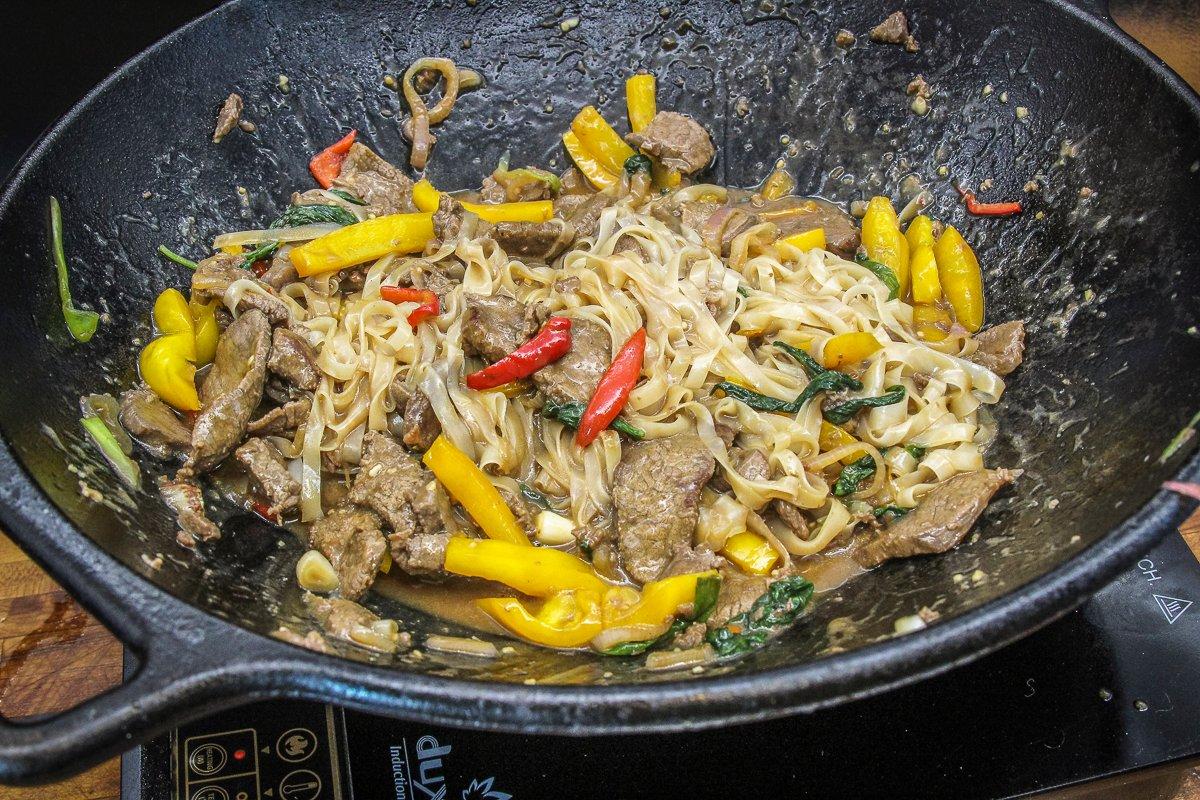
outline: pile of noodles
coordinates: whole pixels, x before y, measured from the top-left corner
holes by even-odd
[[[623,444],[612,430],[584,450],[575,445],[572,431],[538,413],[530,395],[471,391],[460,380],[479,364],[467,363],[462,344],[464,294],[507,294],[567,316],[591,320],[609,331],[613,352],[644,324],[648,334],[643,376],[623,414],[652,439],[694,430],[720,464],[733,490],[717,499],[716,512],[767,537],[785,557],[816,554],[860,519],[843,500],[913,506],[932,486],[956,474],[983,469],[982,452],[993,432],[979,406],[997,402],[1005,385],[996,374],[966,359],[976,345],[962,330],[939,342],[925,342],[910,333],[912,306],[888,298],[888,289],[868,269],[830,253],[777,244],[775,227],[768,222],[738,235],[727,260],[714,255],[691,229],[678,234],[650,214],[646,202],[628,196],[603,212],[595,237],[580,240],[554,267],[511,260],[489,239],[452,241],[419,259],[463,274],[462,282],[442,298],[441,316],[414,331],[405,319],[414,306],[380,300],[379,287],[407,280],[415,258],[387,256],[370,265],[361,292],[342,293],[337,274],[291,284],[280,292],[292,313],[291,325],[318,349],[322,376],[307,423],[292,440],[276,440],[301,479],[303,519],[321,516],[322,452],[351,465],[358,461],[364,432],[387,430],[392,403],[388,388],[395,378],[426,393],[446,435],[506,489],[523,481],[555,499],[578,526],[612,512],[610,489]],[[768,342],[784,341],[819,356],[828,337],[852,331],[870,331],[881,344],[861,376],[863,396],[875,396],[898,384],[907,389],[907,400],[859,414],[853,434],[865,444],[820,453],[820,399],[793,415],[761,412],[712,391],[716,383],[729,378],[776,398],[793,399],[809,382],[798,363]],[[881,466],[870,483],[846,498],[835,498],[822,470],[865,449]],[[773,478],[760,482],[739,476],[715,427],[719,419],[741,431],[740,445],[767,453]],[[806,538],[764,518],[765,505],[779,497],[809,511],[816,523]],[[702,526],[697,535],[716,550],[736,526]],[[680,190],[682,198],[725,199],[722,187],[701,185]],[[239,281],[224,298],[231,309],[254,282]],[[916,444],[929,451],[919,464],[900,444]]]

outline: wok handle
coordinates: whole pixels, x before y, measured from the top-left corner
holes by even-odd
[[[188,671],[191,653],[183,651],[173,655],[155,647],[142,659],[136,672],[123,683],[66,711],[49,716],[17,721],[0,717],[0,783],[31,783],[82,770],[168,728],[180,720],[181,713],[191,717],[199,697],[195,683],[199,676]]]
[[[193,720],[262,697],[292,689],[289,671],[267,655],[268,663],[263,662],[264,642],[250,632],[235,628],[194,608],[155,606],[147,587],[129,575],[120,593],[97,605],[81,601],[85,608],[95,608],[102,613],[93,612],[138,658],[137,669],[120,685],[60,713],[16,721],[0,717],[0,784],[32,784],[79,772],[159,734]]]
[[[1109,0],[1064,0],[1065,4],[1075,7],[1081,11],[1105,21],[1111,21],[1112,19],[1109,9]]]

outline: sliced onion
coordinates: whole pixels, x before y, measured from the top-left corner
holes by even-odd
[[[415,61],[405,72],[402,82],[403,94],[411,109],[414,119],[423,111],[427,112],[429,125],[438,124],[449,115],[457,98],[460,80],[460,73],[453,61],[447,58],[424,57]],[[445,81],[442,97],[433,109],[427,109],[423,99],[417,91],[414,80],[418,73],[428,69],[436,70],[441,73]]]
[[[649,653],[645,660],[645,667],[650,670],[665,670],[689,667],[710,662],[715,660],[716,654],[712,647],[706,643],[697,647],[684,650],[661,651]]]
[[[304,241],[315,239],[337,230],[345,226],[331,223],[316,223],[289,228],[246,230],[221,234],[214,238],[213,247],[219,249],[226,247],[253,244],[260,244],[273,241],[286,242]]]
[[[638,624],[607,629],[598,634],[591,642],[593,648],[599,651],[604,651],[622,643],[646,641],[654,639],[666,632],[670,625],[669,621],[659,625],[647,624]]]
[[[703,224],[699,232],[706,247],[718,254],[721,250],[721,233],[735,209],[728,206],[722,206],[712,213]]]
[[[429,635],[424,642],[427,649],[436,651],[483,658],[497,658],[500,654],[494,643],[469,638],[439,635]]]

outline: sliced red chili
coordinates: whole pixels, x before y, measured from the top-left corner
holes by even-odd
[[[963,199],[969,213],[982,216],[1006,216],[1021,213],[1023,209],[1020,202],[985,203],[978,202],[974,193],[963,189],[957,185],[953,186]]]
[[[436,293],[430,290],[425,290],[408,287],[384,286],[379,288],[381,298],[392,303],[413,302],[418,303],[417,308],[406,317],[410,325],[415,328],[421,321],[440,315],[440,301]]]
[[[569,351],[571,344],[571,322],[569,318],[555,316],[549,319],[538,334],[513,352],[481,370],[466,376],[465,381],[470,388],[477,390],[491,389],[528,376],[545,366],[559,359]]]
[[[269,521],[277,523],[279,520],[277,516],[270,513],[270,508],[266,503],[256,500],[251,503],[252,510],[259,516]]]
[[[321,187],[326,189],[330,187],[335,179],[339,177],[343,163],[356,137],[357,130],[351,130],[347,135],[314,156],[310,161],[309,168],[311,173]]]
[[[260,277],[266,273],[270,267],[270,261],[266,259],[261,259],[252,263],[251,268],[256,277]]]
[[[621,348],[600,380],[583,414],[576,436],[577,444],[581,447],[586,447],[617,418],[627,402],[629,396],[641,373],[646,343],[646,332],[644,327],[638,329]]]

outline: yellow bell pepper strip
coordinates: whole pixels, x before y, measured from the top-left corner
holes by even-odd
[[[934,303],[941,299],[943,293],[933,246],[922,244],[913,250],[910,259],[910,271],[912,283],[912,299],[914,303]]]
[[[932,247],[935,241],[932,219],[925,215],[919,215],[910,222],[905,235],[909,246],[910,256],[919,246],[926,245]]]
[[[195,355],[195,340],[190,334],[177,333],[159,337],[150,342],[141,352],[139,362],[141,377],[158,397],[180,411],[200,411],[200,404],[194,380],[196,368],[189,358]]]
[[[771,544],[763,537],[751,531],[746,531],[727,538],[721,554],[736,565],[744,572],[755,575],[768,575],[779,560],[779,555]]]
[[[215,315],[215,310],[220,301],[215,301],[206,304],[191,300],[189,307],[194,325],[195,333],[195,361],[198,366],[202,366],[212,361],[215,355],[218,340],[221,331]]]
[[[582,173],[595,188],[602,190],[616,184],[619,180],[619,173],[609,172],[586,148],[578,136],[572,130],[563,134],[562,139],[564,146],[578,170]]]
[[[941,341],[947,338],[949,328],[952,323],[949,313],[937,306],[922,304],[916,304],[913,308],[913,324],[914,330],[918,337],[926,341]]]
[[[572,121],[571,130],[578,138],[585,148],[603,168],[614,175],[620,175],[628,158],[635,155],[634,151],[601,116],[594,106],[584,106]]]
[[[221,252],[231,255],[241,255],[246,251],[243,245],[227,245],[220,248]]]
[[[828,369],[839,369],[844,366],[857,363],[864,360],[883,347],[870,332],[852,332],[833,336],[825,342],[822,355],[823,365]]]
[[[169,288],[158,295],[153,306],[152,316],[158,333],[164,336],[177,335],[181,338],[175,345],[188,361],[196,362],[195,331],[191,310],[185,297],[177,289]]]
[[[862,223],[862,243],[870,259],[883,264],[891,269],[899,282],[899,296],[902,300],[907,293],[909,283],[909,250],[908,243],[901,231],[896,213],[889,199],[877,195],[869,201]]]
[[[942,289],[954,310],[957,321],[973,334],[981,328],[984,316],[984,292],[982,275],[976,256],[958,231],[952,226],[948,226],[936,243],[934,248]]]
[[[531,614],[521,601],[514,598],[483,598],[475,601],[476,606],[502,626],[522,639],[544,646],[560,648],[576,648],[584,646],[601,631],[598,599],[594,592],[570,590],[558,593],[545,602],[537,614]]]
[[[683,607],[694,602],[698,580],[717,576],[715,569],[702,572],[683,574],[647,583],[643,586],[640,599],[632,605],[623,607],[619,604],[603,604],[603,621],[605,629],[635,625],[660,625],[671,621]],[[612,613],[614,607],[619,610]]]
[[[808,251],[814,249],[826,249],[826,236],[823,228],[815,228],[785,237],[781,241],[794,247],[802,251]]]
[[[379,258],[390,253],[405,254],[420,252],[433,236],[432,213],[406,213],[388,215],[346,226],[291,250],[289,255],[300,276],[305,277],[339,270]]]
[[[640,131],[647,127],[656,114],[656,81],[654,76],[650,74],[638,74],[627,79],[625,87],[628,117],[631,131],[636,132]]]
[[[529,540],[500,494],[480,468],[448,439],[444,435],[440,435],[422,457],[422,461],[434,474],[454,499],[462,506],[489,538],[529,547]]]
[[[820,452],[828,452],[844,446],[858,443],[857,439],[847,431],[840,427],[823,420],[821,424],[819,439]],[[844,464],[850,464],[868,452],[864,449],[852,451],[838,460]]]
[[[588,563],[566,552],[547,547],[536,547],[498,540],[478,539],[456,536],[448,541],[443,568],[453,574],[496,581],[531,596],[546,597],[568,589],[593,591],[599,595],[609,586],[599,578]]]
[[[553,202],[548,200],[485,204],[461,201],[461,205],[468,211],[475,214],[481,219],[491,223],[508,222],[527,222],[538,223],[548,221],[553,214]],[[423,178],[413,186],[413,201],[419,210],[432,213],[436,211],[442,194]]]

